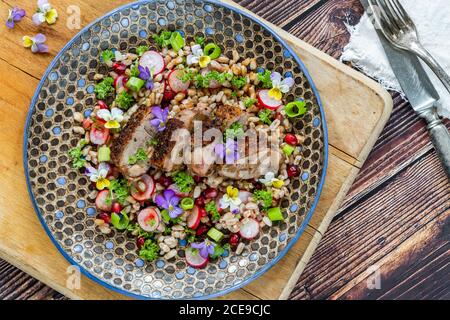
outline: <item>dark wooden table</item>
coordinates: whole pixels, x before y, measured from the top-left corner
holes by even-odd
[[[450,299],[450,184],[440,165],[427,133],[425,125],[413,112],[409,104],[393,92],[394,110],[390,119],[347,197],[292,293],[290,299]],[[358,0],[235,0],[240,4],[335,58],[339,58],[343,48],[350,40],[346,25],[355,25],[364,11]],[[65,299],[60,294],[0,259],[0,299]],[[369,289],[366,280],[368,272],[380,278],[380,289]]]

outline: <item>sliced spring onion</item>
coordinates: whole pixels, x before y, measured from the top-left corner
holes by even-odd
[[[110,161],[110,148],[107,146],[103,146],[98,149],[98,161],[101,162],[105,162]]]
[[[184,47],[185,43],[185,41],[181,34],[178,32],[173,32],[170,39],[170,43],[172,47],[173,50],[177,52]]]
[[[115,228],[119,230],[123,230],[127,228],[129,224],[129,219],[127,215],[123,212],[119,214],[113,212],[111,215],[111,223]]]
[[[306,102],[302,100],[303,101],[294,101],[287,104],[284,109],[287,116],[291,118],[299,116],[304,114],[307,112],[306,103]]]
[[[208,56],[212,59],[217,59],[220,55],[222,51],[221,50],[219,46],[213,43],[208,43],[204,48],[204,54]]]
[[[286,156],[288,156],[289,157],[294,151],[295,149],[296,148],[290,145],[286,144],[287,145],[284,145],[282,149]]]
[[[207,233],[208,236],[212,239],[217,242],[220,242],[222,239],[224,235],[222,232],[213,227]]]
[[[184,210],[189,210],[193,208],[194,206],[194,200],[191,198],[183,198],[181,201],[181,208]]]
[[[273,221],[283,221],[284,219],[282,214],[281,211],[280,207],[275,207],[268,209],[267,213],[270,220]]]
[[[127,81],[126,86],[130,89],[137,92],[138,91],[144,86],[145,82],[145,81],[139,78],[135,77],[132,77]]]

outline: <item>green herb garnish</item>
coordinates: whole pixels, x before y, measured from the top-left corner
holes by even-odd
[[[195,39],[195,43],[201,46],[203,46],[205,42],[205,38],[204,37],[196,36]]]
[[[175,173],[172,177],[177,186],[181,192],[185,193],[190,192],[195,182],[192,176],[183,171],[180,171]]]
[[[127,229],[128,226],[130,221],[127,215],[123,210],[120,214],[118,214],[114,212],[111,215],[111,223],[116,229],[121,230]]]
[[[117,199],[117,200],[120,204],[124,204],[126,200],[130,194],[130,186],[127,180],[125,179],[114,179],[110,181],[109,191],[110,191],[105,201],[107,205],[111,204],[113,199]]]
[[[231,139],[231,140],[242,138],[245,134],[243,127],[243,125],[239,122],[234,122],[230,127],[225,130],[224,136],[224,140],[226,141]]]
[[[145,161],[149,158],[148,157],[144,149],[143,148],[139,148],[135,154],[135,155],[129,157],[128,162],[128,164],[133,165],[140,161]]]
[[[177,51],[179,50],[184,46],[185,42],[180,32],[176,31],[172,32],[170,31],[164,30],[159,34],[161,35],[153,35],[153,38],[156,43],[161,47],[169,47],[169,46],[173,48],[173,50]]]
[[[265,210],[266,210],[272,206],[272,202],[273,200],[272,196],[272,192],[268,190],[255,190],[253,194],[255,199],[261,201]]]
[[[144,55],[142,54],[149,50],[149,46],[145,45],[143,45],[136,48],[136,53],[140,56]]]
[[[140,249],[139,254],[140,257],[145,260],[150,262],[153,261],[158,258],[158,253],[160,249],[158,245],[153,240],[149,239],[147,239],[144,244],[144,246]]]
[[[87,143],[87,141],[83,139],[82,141],[81,139],[77,146],[73,148],[68,151],[68,154],[72,161],[72,165],[74,169],[79,169],[83,167],[86,161],[84,156],[82,153],[82,149]]]
[[[268,125],[270,125],[272,122],[271,118],[272,114],[272,111],[268,109],[263,109],[265,110],[261,110],[258,114],[258,118],[259,116],[260,121]]]
[[[233,86],[234,87],[239,90],[240,89],[244,86],[245,86],[247,82],[247,78],[245,77],[241,77],[235,76],[231,79],[231,83]]]
[[[116,102],[119,107],[120,108],[124,110],[128,110],[132,105],[134,103],[134,99],[132,95],[128,94],[126,91],[122,91],[121,93],[116,96]]]
[[[222,247],[220,244],[216,244],[214,248],[214,252],[210,257],[213,259],[215,259],[221,256],[225,253],[225,250],[230,250],[230,245],[229,243],[225,243]]]
[[[109,49],[106,49],[108,50],[104,50],[101,54],[101,57],[104,63],[111,61],[115,58],[115,55],[113,51]]]
[[[244,101],[244,105],[247,109],[248,108],[254,105],[257,101],[257,100],[253,98],[249,98]]]
[[[95,92],[98,99],[104,99],[108,96],[112,94],[115,90],[113,86],[114,80],[112,77],[106,77],[99,83],[94,87],[94,92]]]
[[[269,70],[265,70],[265,72],[259,72],[257,75],[258,78],[261,84],[259,85],[263,88],[267,89],[271,89],[272,87],[271,73]]]
[[[211,214],[211,217],[213,221],[218,221],[220,218],[220,213],[219,213],[215,203],[215,201],[209,201],[205,206],[205,208],[206,212]]]
[[[138,60],[136,60],[136,61],[130,68],[130,76],[133,77],[138,77],[140,73],[138,66]]]

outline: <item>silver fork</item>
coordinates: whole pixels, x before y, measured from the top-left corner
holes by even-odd
[[[372,8],[379,11],[379,14],[374,14],[376,20],[382,32],[388,41],[396,48],[408,51],[420,57],[431,69],[435,73],[450,94],[450,77],[440,65],[433,57],[423,46],[420,41],[417,31],[416,26],[398,0],[369,0]]]

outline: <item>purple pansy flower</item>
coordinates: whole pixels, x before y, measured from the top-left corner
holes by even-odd
[[[215,244],[210,241],[207,239],[206,238],[203,242],[199,243],[192,243],[191,246],[192,248],[200,250],[199,251],[199,253],[201,257],[205,259],[209,257],[208,256],[213,254],[215,250]]]
[[[168,112],[168,108],[162,109],[158,106],[154,106],[151,111],[155,118],[150,121],[151,125],[156,128],[158,132],[164,131],[169,111]]]
[[[45,43],[46,39],[45,35],[39,33],[34,37],[24,36],[23,39],[23,45],[28,48],[31,47],[31,51],[34,53],[44,53],[48,52],[48,47]]]
[[[6,22],[6,26],[11,29],[14,28],[15,24],[15,22],[19,22],[25,15],[26,14],[25,10],[21,9],[17,7],[15,7],[11,9],[10,8],[8,18]]]
[[[158,195],[155,197],[155,201],[158,206],[167,210],[171,218],[175,218],[182,214],[183,210],[179,207],[178,206],[180,199],[180,198],[176,196],[174,191],[170,189],[168,189],[163,192],[163,195]]]
[[[146,82],[145,86],[147,90],[152,90],[154,86],[152,78],[152,74],[148,67],[145,67],[145,68],[139,65],[138,66],[139,72],[139,76],[142,80],[146,80]]]
[[[216,155],[220,157],[221,159],[225,158],[225,162],[228,164],[232,163],[239,159],[239,152],[238,143],[232,139],[228,139],[225,144],[217,144],[214,149]]]

